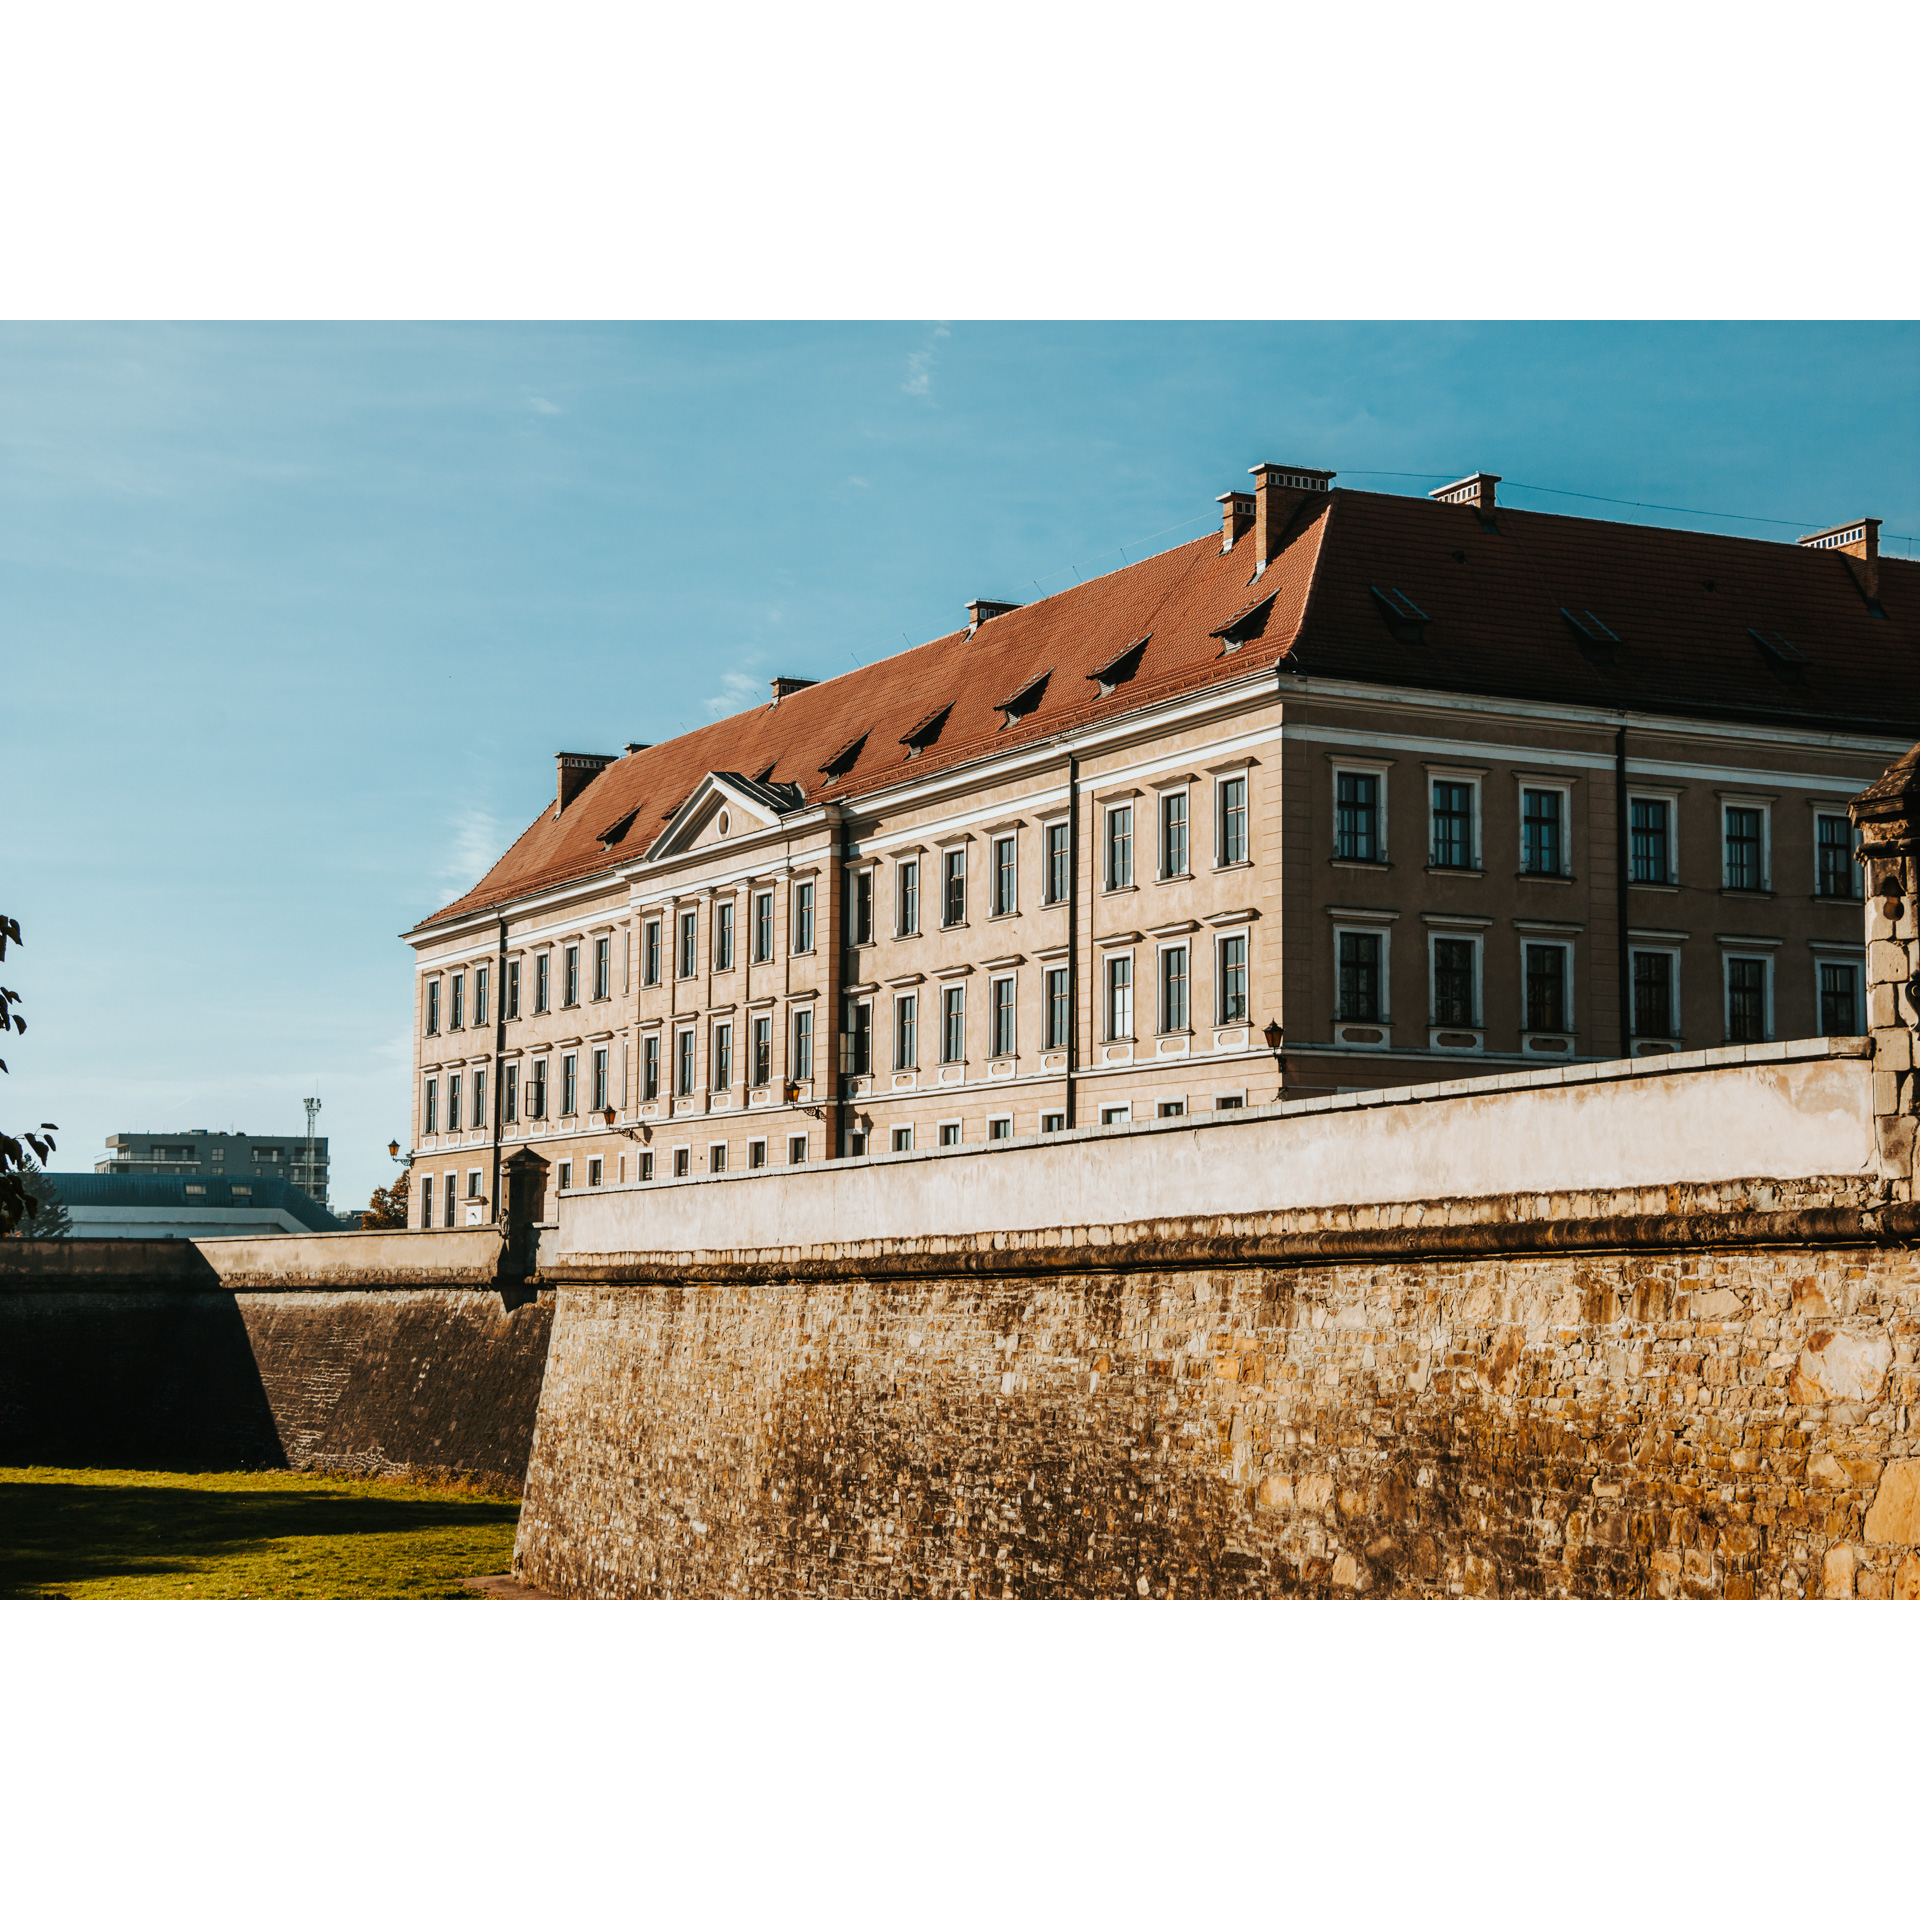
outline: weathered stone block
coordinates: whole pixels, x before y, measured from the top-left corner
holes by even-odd
[[[1889,1461],[1881,1475],[1876,1498],[1866,1514],[1863,1530],[1865,1539],[1870,1543],[1920,1546],[1920,1460]]]

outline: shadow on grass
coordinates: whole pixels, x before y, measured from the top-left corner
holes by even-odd
[[[395,1497],[318,1489],[216,1489],[14,1481],[0,1483],[0,1597],[28,1596],[45,1587],[191,1572],[197,1563],[268,1552],[287,1540],[387,1538],[513,1523],[519,1510],[512,1502]]]

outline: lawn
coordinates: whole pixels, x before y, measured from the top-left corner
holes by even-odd
[[[472,1598],[464,1577],[508,1572],[519,1506],[496,1495],[394,1480],[325,1478],[287,1472],[187,1473],[121,1470],[0,1467],[0,1597],[99,1599]]]

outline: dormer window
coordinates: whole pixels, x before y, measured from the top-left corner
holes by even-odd
[[[1591,645],[1608,650],[1618,648],[1623,644],[1618,634],[1613,631],[1590,610],[1578,614],[1563,606],[1560,610],[1563,618],[1576,634]]]
[[[936,744],[951,712],[953,703],[948,702],[928,714],[899,739],[907,749],[909,758],[915,757]]]
[[[1748,631],[1772,664],[1794,674],[1804,669],[1806,662],[1805,655],[1777,630],[1764,630],[1750,627]]]
[[[1371,588],[1371,593],[1393,629],[1397,639],[1408,644],[1422,640],[1429,617],[1407,596],[1396,589],[1375,584]]]
[[[1251,641],[1259,639],[1264,633],[1277,598],[1277,592],[1268,594],[1241,611],[1221,627],[1213,630],[1210,637],[1222,640],[1222,655],[1235,652]]]
[[[867,733],[863,733],[840,746],[818,769],[830,784],[842,777],[852,769],[868,737]]]
[[[599,835],[599,841],[603,850],[607,850],[620,843],[625,837],[637,817],[638,810],[636,807],[614,822]]]
[[[1096,683],[1096,698],[1103,697],[1133,678],[1141,663],[1147,646],[1153,636],[1149,634],[1132,642],[1103,666],[1088,675],[1088,679]]]
[[[995,709],[1004,715],[1003,726],[1011,726],[1036,711],[1041,701],[1051,676],[1051,668],[1033,677],[1005,701],[996,704]]]

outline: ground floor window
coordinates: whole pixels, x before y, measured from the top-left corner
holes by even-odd
[[[1044,1113],[1041,1117],[1041,1132],[1048,1133],[1066,1130],[1066,1115],[1064,1111]]]
[[[1758,1043],[1767,1040],[1768,961],[1764,958],[1729,955],[1726,964],[1726,1027],[1728,1044]]]
[[[1860,1000],[1860,968],[1851,962],[1823,962],[1819,963],[1820,1031],[1823,1036],[1845,1036],[1861,1034],[1864,1030]]]
[[[1012,1122],[1010,1117],[1001,1117],[989,1120],[989,1138],[993,1140],[1010,1138],[1012,1134]]]
[[[788,1164],[793,1165],[806,1164],[808,1141],[806,1135],[798,1135],[789,1137],[788,1148]]]
[[[891,1150],[896,1153],[903,1153],[913,1151],[913,1128],[909,1126],[896,1126],[891,1131]]]
[[[1106,1126],[1125,1124],[1129,1123],[1131,1118],[1130,1103],[1103,1107],[1101,1111],[1101,1125]]]
[[[939,1144],[944,1147],[961,1145],[962,1140],[961,1122],[941,1123],[939,1134]]]
[[[1675,1037],[1674,955],[1668,952],[1635,951],[1632,956],[1632,1024],[1635,1037],[1666,1040]]]
[[[690,1149],[682,1147],[674,1150],[673,1169],[675,1178],[684,1178],[690,1173]]]

